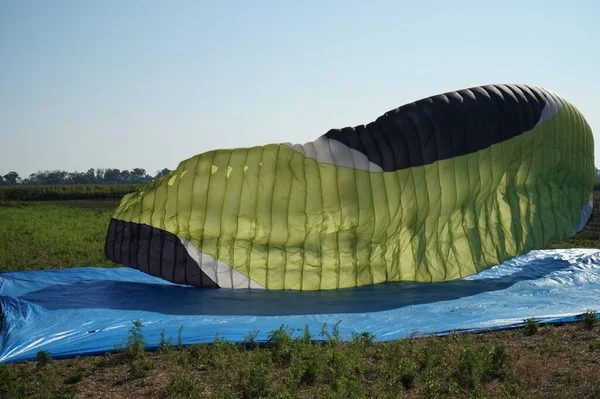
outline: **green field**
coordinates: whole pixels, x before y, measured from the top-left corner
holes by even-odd
[[[0,365],[0,398],[70,398],[75,397],[148,398],[262,398],[497,398],[600,398],[600,330],[595,324],[595,314],[589,312],[587,322],[558,326],[540,326],[532,319],[524,329],[482,334],[451,335],[447,337],[415,338],[380,344],[373,343],[373,336],[368,333],[356,335],[351,343],[340,342],[335,326],[328,326],[322,331],[290,331],[285,328],[271,332],[271,338],[267,347],[255,348],[250,325],[246,345],[233,344],[217,339],[214,346],[200,345],[178,348],[177,337],[165,337],[160,351],[151,353],[144,351],[143,325],[132,322],[129,338],[118,353],[64,360],[51,360],[51,354],[40,352],[37,361]],[[106,230],[117,200],[52,202],[0,202],[0,270],[23,270],[95,266],[111,267],[116,265],[104,259],[103,247]],[[589,246],[600,247],[597,233],[598,219],[599,215],[575,238],[551,245],[555,247]],[[323,344],[309,343],[309,335],[324,340]]]
[[[21,202],[0,202],[0,270],[23,270],[65,268],[79,266],[113,266],[113,263],[105,259],[103,249],[107,228],[112,212],[117,203],[116,201],[97,201],[93,202],[77,201],[63,203]]]

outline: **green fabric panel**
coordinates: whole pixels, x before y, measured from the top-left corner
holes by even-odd
[[[303,285],[303,272],[306,267],[289,267],[289,265],[305,265],[305,258],[304,260],[305,253],[304,245],[306,238],[306,228],[307,218],[306,209],[307,197],[304,191],[307,186],[307,181],[304,164],[304,157],[301,153],[294,152],[289,161],[289,178],[290,182],[289,205],[287,213],[288,220],[286,248],[287,246],[286,271],[284,281],[284,285],[290,289],[301,290]]]
[[[227,165],[223,171],[224,175],[220,178],[225,181],[225,192],[222,200],[223,204],[221,220],[221,234],[219,238],[219,244],[221,251],[220,258],[227,258],[229,263],[233,265],[237,264],[242,260],[241,268],[245,270],[245,254],[236,254],[237,239],[240,229],[240,220],[239,215],[242,201],[241,192],[244,180],[244,169],[248,155],[247,149],[236,149],[231,151],[231,155]]]
[[[401,280],[434,281],[463,277],[570,235],[580,219],[581,208],[592,199],[595,168],[591,130],[579,112],[567,102],[553,118],[530,131],[477,152],[423,166],[392,172],[375,173],[327,164],[305,157],[288,146],[276,144],[252,148],[212,151],[186,160],[172,173],[145,186],[140,192],[126,196],[113,216],[118,219],[152,225],[189,240],[204,253],[220,260],[267,288],[306,290],[331,289]]]
[[[357,270],[357,285],[362,285],[373,284],[372,266],[370,262],[371,239],[372,239],[376,224],[376,219],[373,211],[374,207],[374,192],[371,183],[371,173],[363,173],[360,171],[354,171],[358,214],[356,220],[357,224],[355,241]]]
[[[293,152],[287,151],[283,152],[279,151],[274,168],[275,174],[273,188],[271,214],[270,234],[268,241],[268,275],[269,287],[273,287],[276,289],[283,289],[285,285],[288,264],[286,248],[289,248],[288,242],[289,234],[288,230],[289,210],[291,191],[291,186],[293,175],[291,167],[291,160],[294,156]],[[298,268],[291,267],[290,273],[298,275]]]
[[[305,195],[306,201],[306,237],[304,243],[304,262],[302,286],[303,290],[312,290],[321,288],[321,265],[322,260],[320,256],[321,246],[320,240],[321,230],[323,223],[323,192],[319,165],[313,160],[308,158],[304,160],[304,167],[306,186],[304,191],[300,186],[293,196]]]
[[[231,265],[244,274],[250,276],[254,273],[259,272],[261,277],[265,276],[264,264],[252,263],[257,261],[253,256],[253,242],[257,229],[256,224],[257,212],[257,202],[259,182],[259,166],[263,151],[263,147],[252,147],[247,150],[247,156],[241,171],[237,172],[242,174],[242,184],[240,192],[240,204],[238,218],[238,226],[234,251],[234,263]],[[200,239],[201,235],[195,238]]]

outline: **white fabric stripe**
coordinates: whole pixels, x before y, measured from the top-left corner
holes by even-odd
[[[360,170],[369,170],[369,162],[367,158],[364,154],[359,151],[349,148],[351,155],[353,166],[353,168]]]
[[[305,157],[317,160],[317,162],[326,163],[372,172],[383,172],[383,169],[378,165],[369,161],[368,157],[363,153],[354,149],[350,148],[346,145],[336,140],[329,140],[326,136],[321,136],[314,142],[310,142],[303,144],[299,144],[281,143],[291,147],[292,149],[304,155]]]
[[[304,153],[305,157],[315,159],[316,161],[317,157],[317,153],[314,144],[311,142],[307,142],[309,143],[304,144],[303,149],[304,147]]]
[[[305,155],[304,147],[302,145],[298,144],[294,144],[292,147],[295,151],[299,152],[303,155]]]
[[[593,199],[592,199],[585,205],[581,211],[581,218],[579,223],[575,228],[571,236],[572,237],[575,235],[584,228],[592,214],[593,210]]]
[[[355,163],[352,160],[352,155],[349,147],[338,141],[332,140],[328,140],[328,142],[332,156],[333,162],[336,165],[353,168]]]
[[[259,289],[264,289],[264,287],[225,263],[199,251],[191,242],[179,237],[181,243],[183,244],[189,255],[198,265],[203,272],[221,288],[225,288],[244,289],[248,288]]]
[[[314,142],[314,146],[316,150],[317,156],[317,162],[323,163],[336,164],[329,144],[329,140],[325,136],[321,136],[316,140]]]
[[[547,102],[542,112],[540,119],[535,126],[536,127],[546,122],[552,118],[565,104],[565,100],[561,97],[547,89],[539,88],[545,96]]]

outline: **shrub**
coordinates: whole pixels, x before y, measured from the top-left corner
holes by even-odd
[[[131,359],[136,359],[144,357],[144,349],[146,345],[142,331],[143,325],[140,320],[133,320],[133,326],[129,330],[130,335],[128,337],[128,341],[126,349],[127,356]]]
[[[593,310],[587,310],[586,312],[581,315],[578,316],[578,319],[583,320],[583,324],[585,329],[592,330],[598,322],[596,312]]]
[[[292,358],[293,329],[282,325],[278,330],[274,330],[268,333],[267,338],[267,345],[271,350],[272,356],[274,361],[283,365],[289,365]]]
[[[45,350],[40,350],[42,351],[37,352],[36,357],[37,363],[39,367],[42,367],[51,362],[51,357],[49,352]]]
[[[535,335],[537,332],[539,327],[539,323],[536,321],[534,317],[526,319],[524,319],[525,325],[523,328],[524,335],[528,336]]]
[[[246,366],[242,369],[240,377],[240,390],[244,398],[250,399],[268,397],[271,391],[270,368],[263,363],[257,363],[255,364]]]

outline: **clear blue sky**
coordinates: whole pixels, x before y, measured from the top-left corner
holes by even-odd
[[[597,135],[600,130],[600,2],[596,1],[386,1],[123,1],[58,1],[0,0],[0,175],[15,169],[23,178],[39,170],[85,171],[89,168],[145,169],[152,174],[165,167],[174,169],[181,160],[208,150],[288,141],[302,143],[313,140],[331,128],[368,123],[386,111],[411,101],[441,92],[489,83],[524,83],[544,86],[566,97],[581,110]],[[599,157],[600,139],[596,135],[596,152]]]

